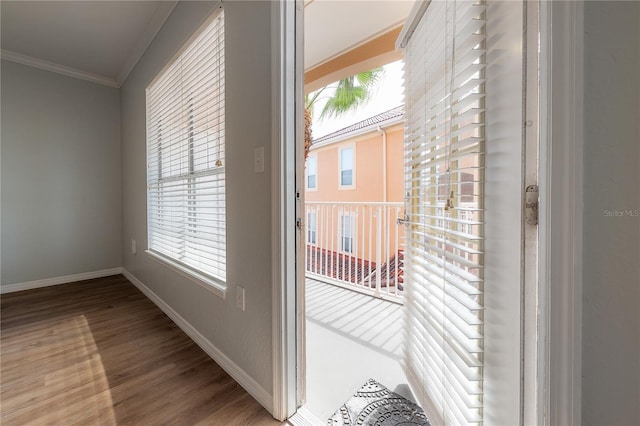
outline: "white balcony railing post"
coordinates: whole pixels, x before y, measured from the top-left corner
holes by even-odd
[[[382,219],[381,208],[379,205],[376,212],[376,255],[375,259],[376,269],[375,296],[379,296],[380,292],[381,282],[381,276],[382,256],[382,241],[381,237],[382,235],[381,231],[382,227]]]

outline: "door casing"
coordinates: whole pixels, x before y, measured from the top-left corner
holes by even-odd
[[[539,141],[540,201],[536,277],[525,274],[525,292],[530,292],[524,301],[524,353],[536,353],[534,361],[524,359],[522,400],[536,402],[522,408],[521,424],[580,424],[581,274],[581,219],[580,208],[582,200],[582,49],[583,1],[570,2],[539,2]],[[300,259],[302,250],[292,250],[303,235],[296,228],[296,188],[302,188],[303,166],[304,161],[296,147],[301,147],[302,105],[302,1],[295,2],[272,2],[273,82],[274,104],[272,157],[273,209],[273,366],[273,416],[281,420],[290,417],[304,400],[304,350],[302,346],[304,314],[304,261]],[[525,116],[530,118],[533,103],[527,103]],[[532,10],[527,8],[528,22],[533,19]],[[525,170],[525,182],[531,181],[532,176]],[[298,205],[304,206],[303,191]],[[527,40],[530,47],[533,40],[531,34]],[[291,269],[291,263],[303,266]]]

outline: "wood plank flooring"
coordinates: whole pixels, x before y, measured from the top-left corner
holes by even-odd
[[[270,415],[162,312],[122,276],[110,277],[3,295],[0,300],[1,325],[0,354],[0,422],[3,426],[18,425],[162,425],[280,425]]]

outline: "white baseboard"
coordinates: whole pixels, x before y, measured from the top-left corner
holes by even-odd
[[[0,286],[0,294],[10,293],[20,291],[52,286],[85,280],[121,274],[123,270],[120,266],[116,268],[107,269],[83,273],[64,276],[37,280]]]
[[[265,408],[269,413],[273,413],[273,396],[261,386],[250,376],[223,353],[211,342],[206,338],[185,319],[131,273],[123,268],[121,273],[144,294],[152,301],[168,316],[201,348],[241,386]]]

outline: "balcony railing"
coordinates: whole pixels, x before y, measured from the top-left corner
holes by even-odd
[[[361,202],[344,203],[330,202],[307,202],[306,207],[306,273],[308,277],[401,303],[404,289],[403,274],[404,251],[402,247],[404,228],[398,222],[403,216],[404,208],[402,203]]]

